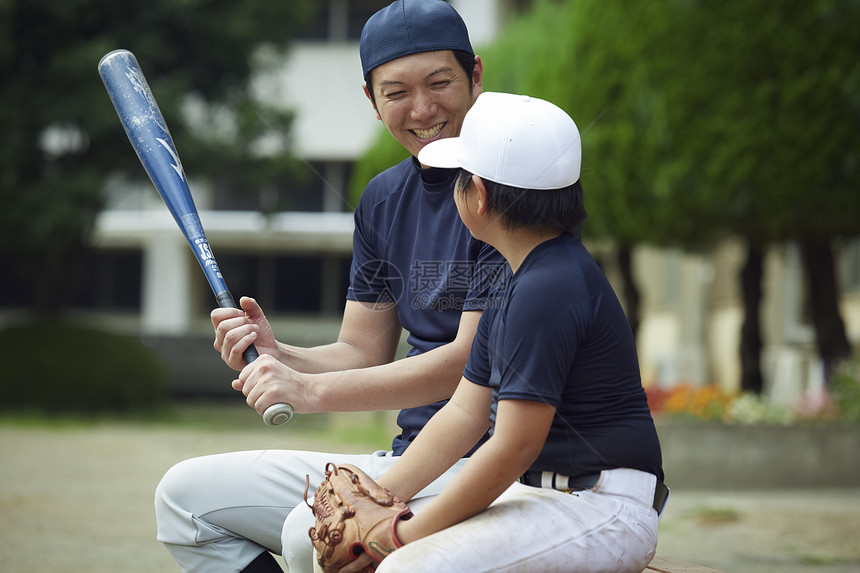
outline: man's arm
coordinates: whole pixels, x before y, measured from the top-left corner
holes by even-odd
[[[239,300],[242,309],[220,308],[211,311],[211,318],[215,332],[214,348],[221,353],[223,361],[238,372],[247,365],[242,355],[250,344],[255,344],[259,353],[272,356],[298,372],[317,373],[367,367],[393,361],[401,332],[395,304],[377,305],[347,300],[338,341],[334,343],[317,347],[305,348],[291,346],[277,341],[270,324],[258,303],[253,298],[243,297]]]
[[[303,373],[312,374],[370,367],[388,363],[394,360],[401,335],[402,328],[399,321],[395,304],[374,304],[347,300],[340,331],[336,343],[308,348],[279,344],[280,360],[295,370]]]
[[[310,370],[329,368],[333,371],[309,373],[298,371],[284,364],[282,352],[278,357],[263,355],[251,365],[244,368],[232,386],[246,395],[248,404],[261,413],[271,404],[285,402],[291,403],[298,414],[331,411],[360,411],[394,409],[420,406],[451,397],[464,369],[481,314],[478,310],[462,313],[457,335],[453,341],[424,353],[392,362],[401,332],[394,305],[381,309],[353,302],[346,311],[339,341],[331,345],[309,349],[285,348],[284,352],[303,368]]]
[[[453,341],[427,352],[384,364],[339,372],[330,372],[306,376],[309,385],[313,386],[318,399],[317,411],[352,411],[398,409],[421,406],[449,398],[453,395],[466,364],[481,314],[480,310],[461,313],[457,335]]]

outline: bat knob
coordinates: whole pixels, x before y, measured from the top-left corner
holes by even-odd
[[[293,408],[289,404],[283,403],[278,404],[273,404],[266,409],[263,415],[264,422],[270,426],[277,426],[282,425],[290,421],[294,414]]]

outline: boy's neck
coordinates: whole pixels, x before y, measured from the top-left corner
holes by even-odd
[[[562,235],[556,231],[538,231],[530,229],[518,229],[511,231],[499,229],[497,235],[483,240],[495,248],[506,260],[515,274],[524,260],[533,249],[542,243]]]

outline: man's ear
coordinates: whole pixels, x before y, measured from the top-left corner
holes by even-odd
[[[475,188],[477,195],[477,215],[484,216],[488,213],[489,205],[486,187],[481,177],[474,174],[472,176],[472,182]]]
[[[375,103],[368,89],[367,83],[365,82],[362,87],[365,95],[371,103],[375,113],[378,120],[382,120]]]
[[[483,92],[483,64],[480,56],[476,55],[475,60],[476,64],[473,70],[471,79],[472,85],[472,97],[476,98]]]

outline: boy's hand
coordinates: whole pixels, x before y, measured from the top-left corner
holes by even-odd
[[[345,573],[362,571],[372,562],[379,562],[402,545],[397,537],[396,530],[397,523],[412,516],[408,506],[386,489],[380,486],[359,468],[348,464],[337,465],[329,462],[325,472],[326,477],[314,494],[313,512],[317,523],[309,532],[317,555],[317,561],[325,573]]]

